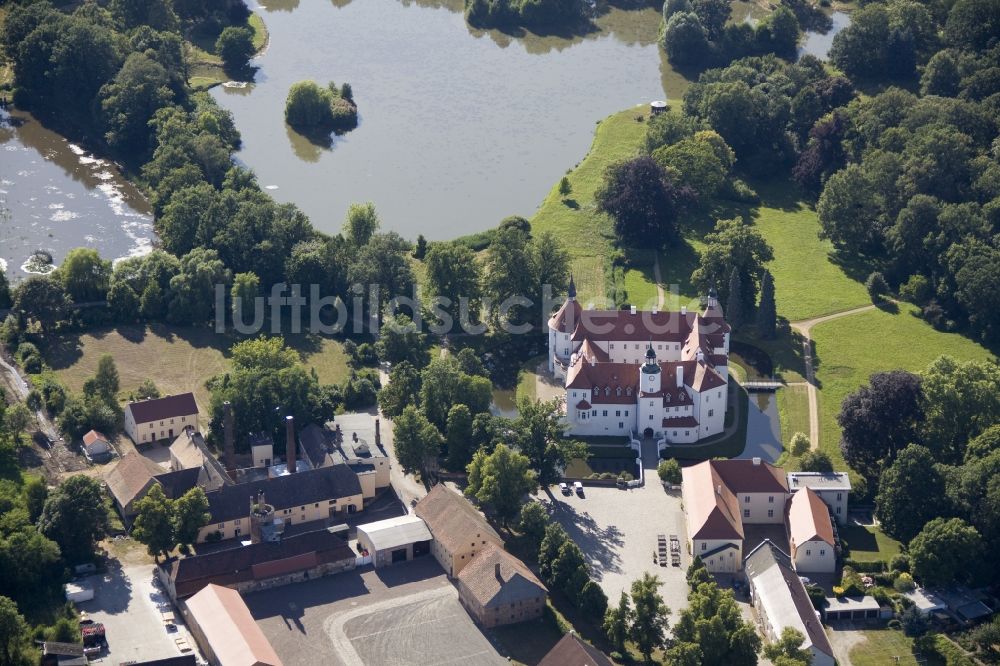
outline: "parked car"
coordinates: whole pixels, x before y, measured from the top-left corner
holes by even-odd
[[[582,497],[584,494],[584,490],[582,482],[578,481],[574,481],[574,489],[577,495]]]
[[[571,494],[571,491],[567,483],[563,482],[559,482],[559,488],[561,492],[563,495],[567,495]]]

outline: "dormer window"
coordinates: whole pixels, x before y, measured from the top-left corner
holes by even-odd
[[[622,388],[618,387],[616,389],[616,396],[621,396],[621,389]]]
[[[610,396],[610,391],[611,391],[610,387],[606,387],[605,390],[605,394],[606,396]]]
[[[629,386],[626,390],[627,396],[631,396],[632,394],[632,388],[630,387]]]

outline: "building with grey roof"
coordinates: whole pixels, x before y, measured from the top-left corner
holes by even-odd
[[[427,526],[421,518],[411,514],[357,526],[358,545],[372,557],[372,562],[376,568],[410,560],[429,553],[432,536]]]
[[[802,582],[792,566],[790,556],[778,548],[769,540],[765,540],[750,552],[743,562],[753,605],[757,613],[760,630],[768,641],[777,641],[786,627],[790,627],[800,632],[805,638],[801,647],[811,653],[813,666],[834,666],[835,660],[830,642]]]

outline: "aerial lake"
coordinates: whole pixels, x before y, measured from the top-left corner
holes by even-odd
[[[656,40],[661,16],[655,8],[627,11],[612,8],[596,20],[594,31],[573,38],[474,30],[465,23],[461,0],[403,2],[392,0],[302,2],[270,0],[259,7],[271,36],[267,50],[252,63],[259,67],[254,83],[244,88],[220,87],[213,90],[216,99],[233,113],[245,144],[236,157],[256,172],[261,183],[279,201],[299,204],[319,230],[337,232],[350,202],[374,201],[384,227],[413,240],[420,232],[430,239],[445,239],[493,227],[507,214],[530,216],[560,176],[584,157],[592,140],[596,122],[612,113],[637,104],[636,115],[646,115],[649,101],[666,97],[677,101],[686,82],[670,68]],[[360,114],[360,126],[326,146],[316,145],[286,126],[283,115],[286,95],[292,83],[306,79],[351,83]]]
[[[150,209],[139,191],[122,176],[115,165],[95,157],[58,134],[45,128],[28,113],[0,109],[0,266],[5,266],[10,277],[16,279],[25,277],[29,272],[44,272],[44,268],[26,265],[33,254],[40,251],[51,256],[56,266],[68,250],[78,247],[94,247],[106,258],[112,259],[149,252],[154,236]]]

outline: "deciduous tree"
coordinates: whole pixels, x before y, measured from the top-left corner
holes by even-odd
[[[978,531],[960,518],[936,518],[926,524],[910,543],[909,550],[914,573],[926,586],[947,586],[956,583],[968,582],[979,567],[978,563],[982,555],[983,543]]]
[[[96,540],[105,534],[108,524],[108,517],[98,481],[83,475],[74,475],[62,482],[46,499],[38,525],[41,532],[58,544],[63,555],[70,563],[87,561],[91,558]]]
[[[650,660],[653,650],[664,645],[667,620],[670,611],[663,601],[658,589],[660,584],[659,578],[646,572],[641,578],[634,581],[631,587],[632,602],[634,606],[633,617],[629,632],[630,637],[646,660]]]
[[[935,467],[932,455],[924,446],[910,445],[901,451],[893,462],[882,474],[876,501],[876,511],[884,532],[906,543],[915,536],[927,522],[947,511],[947,507],[942,506],[941,498],[945,496],[945,487],[943,479]]]
[[[537,490],[538,484],[535,474],[530,468],[528,458],[502,444],[498,444],[490,454],[481,449],[475,453],[468,467],[468,485],[465,491],[467,495],[474,497],[480,502],[491,506],[505,526],[517,514],[525,496]]]
[[[167,555],[177,542],[175,530],[173,503],[164,494],[161,486],[157,483],[152,486],[146,495],[136,503],[137,514],[133,523],[132,535],[134,539],[146,546],[149,553],[157,560],[160,554]]]

